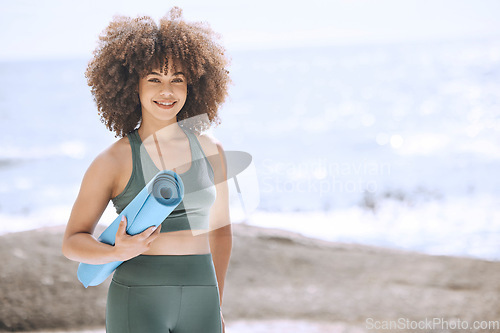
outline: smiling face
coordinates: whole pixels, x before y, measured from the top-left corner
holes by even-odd
[[[176,115],[180,112],[186,101],[187,95],[187,81],[181,66],[177,65],[174,73],[170,65],[168,73],[164,73],[162,70],[158,69],[153,70],[144,77],[139,80],[138,91],[141,104],[143,122],[148,121],[172,122],[176,120]]]

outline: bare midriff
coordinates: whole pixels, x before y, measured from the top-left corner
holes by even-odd
[[[160,233],[156,239],[152,242],[150,247],[147,251],[142,253],[145,255],[177,255],[200,254],[205,254],[210,252],[209,238],[207,230],[190,231],[192,230],[183,230],[179,231],[175,231],[166,233]]]

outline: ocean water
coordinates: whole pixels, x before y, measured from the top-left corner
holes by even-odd
[[[243,212],[240,201],[232,193],[231,212],[233,221],[297,231],[318,238],[407,249],[434,254],[462,255],[494,260],[500,260],[500,38],[425,43],[342,46],[233,52],[230,70],[233,80],[228,101],[221,110],[222,125],[212,130],[227,150],[240,150],[251,154],[257,188],[242,188],[249,196],[258,197],[258,205]],[[87,59],[0,63],[0,233],[25,230],[43,226],[63,224],[67,221],[85,171],[94,157],[116,139],[100,121],[84,76]],[[100,221],[105,224],[115,218],[114,208],[109,207]]]

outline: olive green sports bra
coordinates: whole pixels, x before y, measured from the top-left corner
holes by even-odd
[[[161,233],[182,230],[199,230],[208,229],[209,225],[209,212],[211,207],[215,201],[216,195],[216,191],[214,183],[214,172],[203,151],[199,142],[194,133],[180,126],[188,138],[191,152],[191,162],[189,170],[179,175],[183,181],[185,193],[182,201],[162,223]],[[112,199],[113,204],[118,214],[126,207],[145,186],[160,170],[156,166],[142,144],[137,129],[127,134],[132,152],[133,168],[131,176],[124,190],[118,195]]]

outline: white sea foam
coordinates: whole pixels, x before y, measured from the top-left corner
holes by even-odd
[[[458,255],[482,258],[492,260],[500,260],[500,251],[498,247],[500,240],[500,197],[481,195],[476,197],[459,197],[420,203],[413,207],[396,200],[384,200],[375,212],[355,206],[326,212],[304,212],[274,213],[258,211],[251,215],[248,224],[264,227],[296,231],[306,236],[327,240],[364,244],[404,249],[438,255]]]
[[[76,159],[82,159],[88,151],[88,147],[83,141],[77,140],[73,140],[71,141],[65,141],[61,143],[50,145],[51,146],[44,145],[37,146],[36,144],[28,147],[8,145],[0,146],[0,159],[9,160],[26,160],[46,158],[57,156],[65,156]]]

